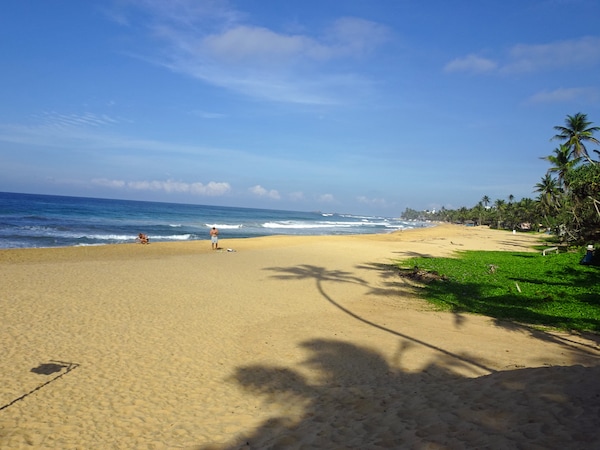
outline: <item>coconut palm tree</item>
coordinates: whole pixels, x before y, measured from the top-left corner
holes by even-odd
[[[489,197],[490,196],[484,195],[479,203],[479,204],[483,205],[483,208],[481,208],[481,213],[479,221],[480,226],[484,223],[484,219],[488,210],[488,205],[489,205],[491,201]]]
[[[533,230],[537,230],[539,221],[537,216],[536,209],[537,203],[533,200],[529,198],[522,198],[517,204],[517,209],[516,213],[518,217],[521,222],[527,222],[531,224]]]
[[[535,192],[540,192],[540,201],[548,210],[560,208],[561,204],[560,198],[562,194],[562,190],[559,185],[556,179],[552,177],[548,172],[541,180],[542,181],[535,185]]]
[[[600,141],[593,136],[594,133],[600,131],[600,127],[592,126],[592,122],[587,120],[587,114],[581,113],[577,113],[573,116],[567,115],[565,122],[565,126],[556,126],[553,128],[559,132],[552,139],[564,140],[566,145],[571,149],[570,157],[574,159],[579,158],[586,158],[589,162],[594,163],[591,159],[586,148],[585,144],[588,143],[600,144]]]
[[[568,189],[568,184],[566,180],[566,176],[581,160],[581,158],[571,158],[571,148],[566,144],[562,144],[557,148],[553,150],[554,154],[541,158],[551,163],[553,165],[547,170],[547,174],[556,173],[560,185]]]
[[[506,203],[505,201],[501,199],[497,199],[494,204],[496,210],[497,228],[500,229],[502,221],[502,217],[505,207]]]

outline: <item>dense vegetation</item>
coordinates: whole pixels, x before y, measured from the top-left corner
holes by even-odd
[[[499,319],[571,330],[600,332],[600,271],[597,267],[579,264],[583,255],[582,251],[556,254],[526,253],[478,251],[468,251],[459,253],[458,258],[414,258],[400,263],[401,274],[408,276],[418,273],[435,274],[426,278],[429,282],[423,285],[425,298],[441,308],[458,313],[467,312],[485,315]]]
[[[547,172],[535,186],[533,191],[540,193],[536,199],[524,198],[516,202],[513,195],[508,195],[507,200],[499,199],[492,202],[486,194],[478,204],[471,208],[463,207],[457,210],[441,209],[437,211],[418,211],[407,208],[402,217],[409,220],[429,220],[488,225],[495,228],[524,231],[546,229],[563,242],[575,244],[585,244],[596,243],[600,237],[600,162],[592,156],[599,157],[600,152],[596,149],[589,151],[587,146],[600,144],[594,135],[600,128],[592,125],[585,114],[579,113],[566,117],[564,126],[554,126],[556,133],[551,139],[561,142],[551,155],[542,158],[551,164]]]

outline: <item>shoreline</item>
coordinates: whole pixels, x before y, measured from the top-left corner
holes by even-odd
[[[37,195],[6,194],[0,193],[0,199],[5,200],[6,208],[0,215],[5,220],[0,227],[3,237],[0,242],[4,248],[55,247],[86,245],[134,243],[141,232],[156,242],[172,242],[205,239],[211,227],[216,226],[229,237],[244,238],[267,236],[278,234],[288,235],[303,234],[338,234],[385,233],[411,226],[426,226],[426,222],[405,220],[392,217],[335,213],[328,214],[306,211],[294,211],[173,203],[164,203],[110,199]]]
[[[600,373],[600,341],[599,337],[545,332],[480,316],[433,311],[415,295],[414,288],[386,268],[390,262],[415,255],[442,256],[469,249],[528,251],[539,236],[449,224],[388,234],[341,236],[275,236],[219,240],[224,251],[211,251],[210,241],[0,250],[2,329],[0,341],[6,356],[0,360],[0,396],[0,448],[159,448],[215,449],[289,447],[393,448],[433,445],[440,448],[522,446],[592,448],[597,442],[597,378]]]
[[[89,245],[81,245],[49,247],[0,248],[0,263],[5,260],[11,262],[30,258],[43,260],[50,257],[44,255],[49,252],[54,253],[60,257],[81,257],[86,258],[122,256],[129,256],[132,247],[146,247],[145,252],[154,255],[164,255],[208,253],[212,251],[209,237],[202,240],[180,241],[165,241],[153,242],[149,235],[150,241],[148,245],[142,245],[138,243],[124,243]],[[252,249],[260,246],[268,248],[273,246],[286,245],[301,245],[304,241],[309,242],[316,239],[357,239],[375,237],[374,240],[380,240],[376,236],[394,236],[404,233],[409,233],[433,228],[446,225],[453,227],[457,225],[439,223],[435,225],[385,233],[334,235],[275,235],[235,238],[219,237],[219,246],[226,242],[227,246],[219,247],[219,251],[226,251],[230,249],[237,251],[237,248]],[[14,256],[21,252],[25,252],[22,257]],[[137,256],[136,252],[131,256]]]
[[[167,241],[153,242],[150,235],[150,242],[147,246],[139,243],[124,243],[52,247],[0,248],[0,262],[39,261],[50,261],[77,258],[89,259],[104,258],[110,259],[118,257],[138,257],[141,250],[147,255],[154,256],[172,256],[179,255],[213,253],[209,238],[201,240],[183,241]],[[352,242],[371,241],[378,242],[399,242],[424,241],[429,238],[435,240],[444,240],[443,236],[448,232],[454,234],[461,229],[474,230],[478,229],[501,233],[510,233],[503,230],[491,230],[487,227],[467,227],[460,225],[439,222],[429,227],[414,228],[385,233],[338,235],[276,235],[235,238],[231,238],[220,236],[218,253],[230,249],[234,251],[287,246],[303,245],[317,240],[326,241],[348,240]],[[531,250],[527,245],[523,245],[518,242],[526,242],[535,241],[535,235],[528,233],[520,233],[516,236],[527,236],[523,240],[515,239],[515,246],[508,245],[504,247],[509,251],[520,247],[525,251]],[[453,250],[461,250],[458,246],[463,245],[458,243],[449,243],[458,247]],[[429,233],[430,230],[440,230],[440,232]],[[471,236],[477,233],[469,232]],[[471,248],[478,249],[479,245]],[[487,248],[483,242],[483,249]]]
[[[276,234],[254,235],[239,237],[228,237],[227,240],[242,241],[248,239],[273,238],[293,238],[344,237],[380,235],[384,235],[393,234],[431,228],[441,225],[446,225],[449,223],[441,222],[428,222],[430,225],[418,227],[413,227],[399,230],[371,233],[362,233],[348,234],[344,233],[328,234]],[[87,244],[78,244],[58,246],[20,247],[12,247],[0,248],[0,252],[9,250],[48,249],[99,247],[121,245],[126,245],[139,244],[138,240],[133,240],[126,242]],[[207,237],[204,239],[180,240],[176,239],[170,240],[154,240],[161,238],[156,236],[148,235],[150,243],[159,244],[189,244],[203,242],[210,239],[209,234],[210,228],[206,227],[206,233]],[[221,231],[221,240],[224,234],[227,235],[227,229]]]

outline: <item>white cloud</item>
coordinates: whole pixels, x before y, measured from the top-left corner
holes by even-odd
[[[294,58],[302,56],[312,57],[325,55],[326,49],[308,37],[295,35],[282,35],[262,27],[238,26],[219,34],[208,36],[201,41],[202,48],[212,56],[219,60],[227,62],[238,62],[250,63],[255,66],[259,64],[281,64]]]
[[[179,0],[171,2],[145,0],[134,4],[146,13],[136,15],[145,19],[159,45],[152,46],[156,51],[154,55],[139,55],[144,59],[199,79],[205,82],[246,95],[271,101],[313,104],[333,104],[351,98],[350,94],[364,87],[365,81],[352,74],[346,64],[344,72],[339,72],[335,66],[327,66],[330,61],[343,59],[351,61],[369,54],[389,38],[390,34],[385,26],[363,19],[348,17],[340,18],[321,34],[287,33],[248,23],[241,13],[227,6],[227,2],[199,2],[191,0]]]
[[[274,57],[300,62],[325,60],[350,57],[357,57],[357,52],[364,53],[373,49],[383,41],[382,36],[385,32],[384,27],[364,20],[349,18],[337,20],[332,28],[333,32],[329,35],[331,42],[304,35],[292,35],[275,32],[261,27],[249,26],[239,26],[226,31],[219,35],[209,36],[203,40],[203,45],[210,45],[212,51],[217,50],[221,57],[226,54],[229,59],[232,54],[241,59],[263,63],[268,62],[270,66]]]
[[[222,113],[211,112],[207,111],[201,111],[195,110],[197,111],[192,111],[191,115],[192,114],[199,117],[203,119],[222,119],[228,117],[224,114]]]
[[[121,180],[115,180],[107,179],[101,178],[103,179],[96,179],[92,180],[92,183],[96,185],[112,188],[122,188],[126,186],[127,184],[125,181]]]
[[[600,100],[600,90],[593,88],[561,88],[549,91],[542,91],[530,97],[527,101],[527,103],[557,103],[577,101],[584,102],[596,102]]]
[[[274,31],[264,27],[244,24],[233,24],[211,34],[199,35],[195,32],[182,32],[180,28],[163,28],[161,35],[165,43],[179,50],[180,54],[188,57],[187,62],[205,63],[209,57],[214,61],[231,64],[243,63],[256,68],[263,67],[270,68],[274,65],[287,66],[291,61],[303,64],[309,61],[323,61],[341,58],[353,58],[371,51],[384,42],[389,34],[388,30],[382,25],[362,19],[347,17],[336,20],[322,39],[316,36],[297,34],[288,34]]]
[[[510,49],[504,62],[497,61],[472,54],[452,60],[444,67],[444,71],[452,72],[489,73],[497,71],[503,73],[516,73],[531,72],[552,69],[572,68],[576,70],[600,64],[600,37],[588,36],[578,39],[559,41],[543,44],[517,44]]]
[[[97,185],[111,188],[128,189],[146,191],[162,191],[168,193],[187,193],[202,196],[220,196],[228,193],[231,189],[230,183],[225,182],[216,182],[212,181],[206,184],[198,182],[192,183],[179,182],[171,180],[161,181],[154,180],[152,181],[129,181],[105,179],[95,179],[91,182]]]
[[[600,37],[584,37],[579,39],[561,41],[545,44],[534,45],[520,44],[513,47],[510,52],[510,61],[503,67],[503,71],[510,72],[530,72],[550,68],[572,68],[576,70],[600,63]]]
[[[489,59],[483,58],[472,54],[461,58],[457,58],[450,62],[444,67],[444,71],[449,72],[459,72],[482,73],[494,71],[497,67],[497,63]]]
[[[253,194],[260,197],[267,197],[272,199],[279,200],[281,197],[278,191],[276,190],[268,190],[259,185],[257,185],[248,189]]]
[[[328,203],[334,203],[335,201],[335,199],[333,195],[331,194],[320,194],[322,195],[318,196],[318,200],[319,202]]]

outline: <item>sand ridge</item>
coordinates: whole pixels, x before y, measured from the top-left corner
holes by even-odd
[[[529,251],[536,237],[474,227],[442,225],[386,235],[309,237],[277,237],[231,240],[222,235],[220,251],[210,251],[210,241],[0,251],[2,328],[0,338],[5,357],[0,360],[0,448],[185,448],[189,449],[214,448],[598,448],[600,418],[600,344],[597,336],[545,332],[477,316],[434,311],[415,296],[415,288],[388,268],[390,261],[415,255],[448,256],[459,250],[475,249]]]

